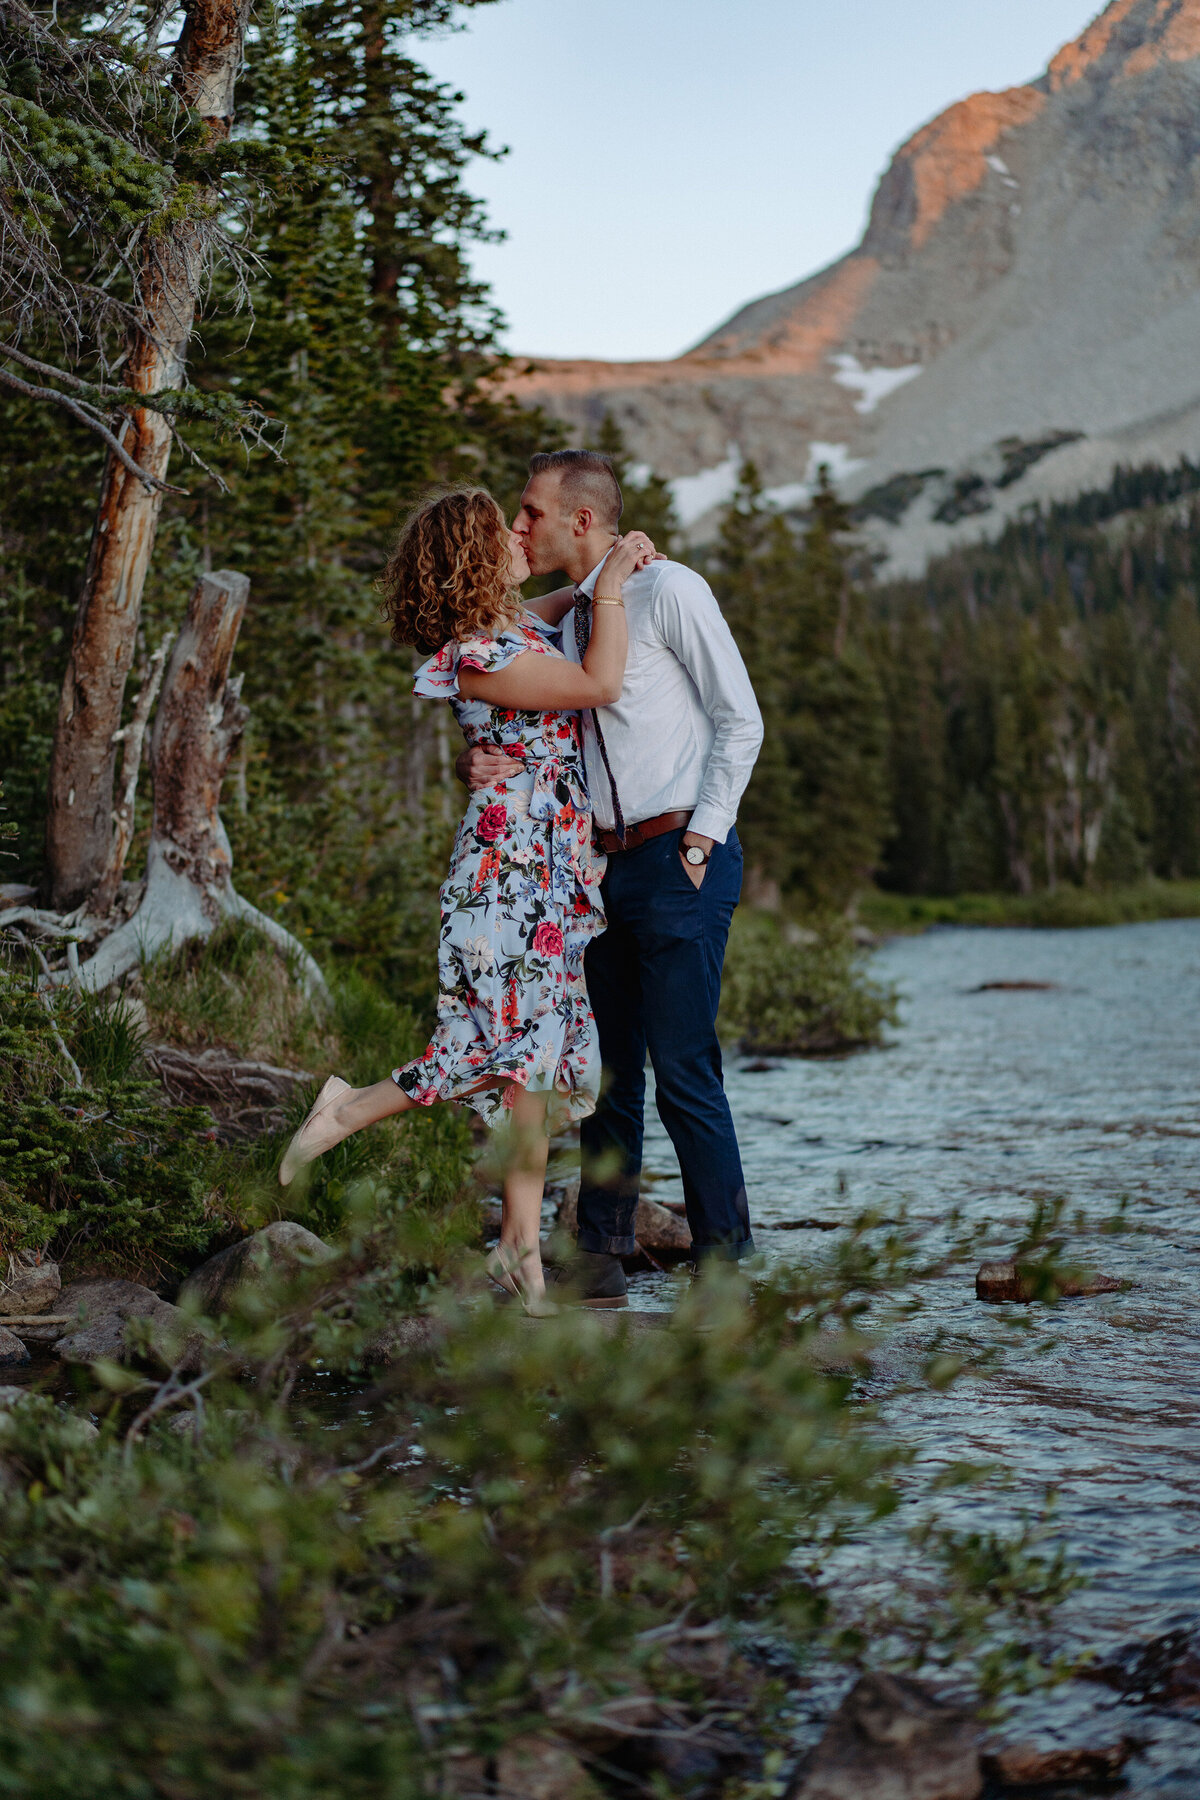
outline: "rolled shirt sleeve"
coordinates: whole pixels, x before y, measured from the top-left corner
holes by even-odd
[[[723,843],[736,820],[739,803],[750,778],[763,738],[762,718],[743,659],[708,583],[694,571],[675,563],[665,571],[654,595],[654,621],[658,632],[690,676],[715,733],[688,830]]]

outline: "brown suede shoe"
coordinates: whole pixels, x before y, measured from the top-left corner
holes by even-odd
[[[546,1268],[547,1289],[561,1305],[579,1305],[595,1309],[625,1308],[628,1304],[626,1275],[620,1258],[613,1254],[582,1251],[576,1248],[565,1263]]]

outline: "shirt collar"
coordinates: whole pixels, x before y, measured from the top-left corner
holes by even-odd
[[[590,599],[592,598],[599,573],[610,553],[606,550],[605,554],[585,579],[576,587],[575,592],[583,595]]]

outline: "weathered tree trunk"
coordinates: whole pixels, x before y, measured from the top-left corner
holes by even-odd
[[[61,697],[51,765],[47,835],[51,906],[63,909],[81,906],[99,882],[109,859],[116,746],[126,680],[133,658],[141,601],[163,497],[162,487],[149,488],[110,452],[105,461],[98,509]],[[181,387],[203,269],[204,247],[200,226],[191,218],[146,241],[140,281],[140,319],[123,372],[129,388],[147,395]],[[212,141],[229,135],[249,0],[191,0],[179,47],[177,85],[186,104],[200,113]],[[135,407],[124,426],[122,443],[136,463],[160,481],[166,478],[172,429],[162,413]]]
[[[135,916],[102,942],[96,954],[79,968],[79,983],[92,991],[104,988],[162,949],[209,937],[223,918],[240,917],[252,923],[292,959],[307,991],[324,991],[324,982],[317,964],[290,933],[237,895],[233,887],[231,850],[219,813],[221,785],[230,760],[241,739],[249,711],[240,699],[242,677],[229,681],[229,669],[249,590],[249,578],[232,571],[203,576],[193,595],[167,673],[151,739],[154,805],[144,896]]]

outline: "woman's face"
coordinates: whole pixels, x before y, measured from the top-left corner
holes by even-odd
[[[507,534],[507,543],[510,579],[514,586],[520,586],[530,576],[530,569],[522,539],[514,532],[510,530]]]

